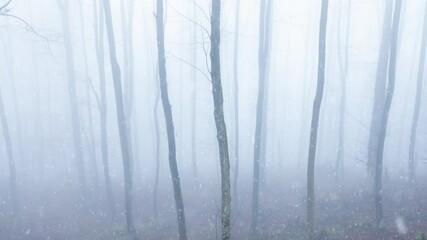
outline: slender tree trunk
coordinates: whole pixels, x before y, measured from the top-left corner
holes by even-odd
[[[254,154],[253,181],[252,204],[251,227],[251,232],[255,233],[257,229],[259,202],[259,192],[260,172],[261,150],[262,144],[261,140],[263,132],[264,111],[265,105],[264,106],[265,97],[266,75],[266,70],[268,55],[268,46],[269,42],[268,35],[268,18],[267,14],[269,6],[271,6],[271,0],[261,0],[260,10],[259,37],[259,51],[258,56],[259,80],[257,106],[256,121],[255,131]]]
[[[375,192],[375,198],[376,220],[377,227],[379,227],[383,219],[382,185],[382,172],[383,164],[384,148],[389,116],[391,105],[393,98],[395,83],[396,62],[397,48],[398,35],[400,19],[400,15],[402,4],[402,0],[396,0],[393,18],[393,24],[391,32],[390,45],[390,57],[388,77],[388,82],[385,100],[380,123],[381,123],[379,131],[378,140],[378,144],[377,142],[378,149],[376,157],[375,178],[375,184],[374,188]]]
[[[314,100],[313,107],[310,135],[307,172],[307,221],[308,225],[307,234],[307,240],[314,240],[314,212],[315,192],[314,183],[315,163],[317,140],[320,112],[323,96],[325,80],[325,74],[326,42],[326,35],[328,12],[328,0],[322,0],[321,11],[319,35],[319,43],[318,66],[318,74],[316,95]]]
[[[212,90],[214,106],[214,116],[217,132],[217,136],[220,160],[221,174],[221,212],[222,234],[222,240],[230,240],[231,228],[230,216],[231,210],[231,200],[230,177],[230,168],[227,133],[223,109],[223,93],[221,81],[220,50],[220,40],[221,36],[220,29],[221,5],[221,0],[212,0],[211,27],[211,50],[210,54],[211,62],[211,68]]]
[[[375,159],[377,154],[378,146],[377,146],[380,128],[381,126],[381,114],[383,110],[384,103],[386,91],[387,73],[389,59],[390,43],[390,32],[392,16],[393,6],[393,0],[385,0],[385,9],[382,30],[381,45],[380,45],[377,68],[376,73],[376,80],[375,84],[373,106],[372,110],[370,128],[370,132],[368,146],[367,160],[368,174],[370,179],[374,177],[374,173]]]
[[[198,174],[198,165],[196,147],[196,118],[197,84],[197,69],[193,67],[191,74],[192,83],[191,98],[191,120],[192,124],[191,129],[191,158],[193,175],[195,182],[196,187],[198,188],[200,187],[199,183]],[[197,44],[197,31],[195,25],[191,22],[191,34],[190,38],[192,38],[193,44]],[[191,50],[191,64],[197,64],[197,49],[194,45]],[[197,19],[195,8],[195,3],[191,3],[191,10],[193,19]]]
[[[234,125],[235,123],[234,130],[235,139],[234,166],[233,191],[234,197],[234,206],[237,207],[238,195],[238,189],[239,167],[239,143],[240,137],[239,130],[239,95],[238,72],[238,65],[239,57],[238,59],[239,47],[239,36],[240,4],[240,0],[236,0],[235,27],[234,49],[234,53],[233,57],[234,59],[233,63],[234,93],[234,104],[235,116]]]
[[[154,205],[154,209],[156,218],[158,218],[158,189],[159,185],[160,165],[160,137],[159,128],[158,107],[159,99],[160,95],[159,90],[159,86],[160,85],[156,84],[156,94],[153,111],[154,120],[155,128],[155,140],[156,138],[155,147],[155,155],[156,165],[155,176],[154,193],[153,191],[154,197],[154,202],[153,200]],[[158,73],[158,65],[156,69]]]
[[[120,67],[117,61],[116,49],[115,42],[112,19],[110,1],[108,0],[104,0],[104,10],[106,25],[110,56],[111,66],[112,71],[116,104],[117,118],[120,138],[122,157],[124,174],[125,194],[125,205],[126,213],[127,231],[130,238],[135,238],[132,201],[132,183],[131,156],[129,146],[129,139],[127,133],[127,122],[124,109],[123,97],[121,79]]]
[[[267,141],[268,129],[267,131],[268,124],[268,120],[269,92],[270,72],[271,58],[270,53],[272,42],[272,17],[273,19],[272,4],[273,0],[269,0],[266,7],[265,14],[265,27],[264,38],[265,50],[264,48],[265,54],[265,77],[264,75],[265,83],[264,95],[263,118],[263,124],[262,128],[263,130],[261,135],[260,162],[260,181],[264,187],[266,183],[267,147]]]
[[[9,34],[7,34],[6,40],[3,44],[3,48],[5,53],[6,61],[8,64],[6,68],[9,76],[11,89],[12,93],[12,98],[14,109],[15,122],[18,147],[18,161],[21,161],[22,165],[22,169],[24,170],[24,174],[28,163],[25,160],[23,151],[21,127],[22,127],[21,121],[20,110],[19,112],[20,106],[17,99],[16,81],[15,74],[15,64],[13,56],[11,49],[12,48]]]
[[[109,162],[107,134],[107,106],[106,93],[105,72],[104,49],[104,14],[102,10],[103,8],[103,0],[99,0],[99,7],[97,7],[97,1],[93,0],[95,24],[94,25],[95,38],[95,42],[98,66],[99,84],[99,92],[100,94],[99,99],[100,121],[101,150],[106,191],[108,204],[109,204],[110,212],[112,219],[114,219],[116,214],[114,199],[109,168]]]
[[[8,159],[9,167],[9,175],[10,193],[12,206],[13,214],[17,214],[18,212],[18,206],[17,183],[17,178],[15,162],[13,154],[13,151],[11,139],[8,124],[7,117],[5,111],[2,94],[0,89],[0,115],[3,132],[5,142],[6,146],[6,150]]]
[[[179,239],[183,240],[187,239],[185,216],[184,205],[181,190],[180,180],[176,158],[176,150],[175,133],[172,112],[168,94],[165,52],[164,41],[163,4],[163,0],[157,0],[157,10],[156,14],[157,30],[158,62],[159,60],[159,75],[161,96],[163,108],[164,111],[167,129],[169,153],[169,163],[173,186],[178,221],[179,235]]]
[[[80,24],[83,48],[84,68],[85,75],[86,95],[87,102],[86,104],[87,108],[88,120],[88,148],[90,159],[91,172],[93,184],[93,191],[96,195],[99,188],[99,178],[95,145],[93,126],[92,102],[91,89],[91,80],[89,74],[88,57],[87,53],[86,40],[86,34],[84,28],[84,21],[83,2],[81,1],[79,2],[80,12]]]
[[[69,0],[57,0],[60,8],[62,20],[62,24],[64,35],[64,47],[67,67],[68,89],[69,101],[70,107],[73,132],[74,150],[75,154],[74,158],[76,162],[78,176],[80,189],[81,193],[81,197],[86,197],[87,192],[83,154],[81,138],[81,130],[79,113],[78,108],[76,86],[76,82],[74,64],[73,50],[71,40],[71,36],[69,20]]]
[[[417,84],[415,102],[413,115],[411,129],[409,149],[409,180],[410,184],[414,184],[416,180],[416,170],[415,151],[415,147],[419,117],[423,85],[426,53],[427,35],[427,2],[425,8],[423,28],[420,53],[419,60],[417,80]]]
[[[348,71],[348,53],[350,25],[351,9],[351,4],[350,0],[347,4],[347,10],[346,12],[347,16],[346,20],[345,39],[345,44],[344,48],[340,45],[342,44],[341,37],[341,18],[343,9],[342,8],[342,1],[340,1],[340,10],[338,22],[338,54],[340,70],[341,86],[341,92],[340,115],[339,122],[338,145],[337,154],[335,168],[335,181],[338,182],[340,178],[344,177],[344,156],[345,126],[346,106],[347,98],[346,91]],[[341,51],[344,50],[344,53]]]

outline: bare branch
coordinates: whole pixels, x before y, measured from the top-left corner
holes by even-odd
[[[94,87],[92,82],[90,78],[87,79],[87,80],[92,91],[94,96],[95,96],[96,101],[99,109],[99,110],[103,109],[101,107],[101,104],[99,96]]]
[[[203,31],[201,31],[203,40],[202,43],[203,50],[205,55],[205,61],[206,67],[209,73],[211,73],[209,65],[208,56],[208,55],[207,51],[205,47],[205,43],[204,38]]]
[[[0,15],[4,15],[2,14],[1,13],[8,5],[11,5],[9,4],[13,1],[11,0],[10,0],[7,2],[2,6],[0,8]]]
[[[170,52],[166,52],[170,55],[180,61],[187,64],[192,67],[198,71],[210,82],[211,82],[211,80],[203,71],[193,64],[177,56]]]
[[[208,36],[210,35],[210,33],[204,26],[197,22],[184,15],[181,13],[171,5],[167,2],[170,7],[180,16],[186,19],[192,23],[198,26],[205,31]]]
[[[10,17],[20,21],[22,23],[34,34],[38,37],[41,38],[46,41],[47,44],[50,51],[50,42],[51,40],[40,34],[25,20],[18,16],[6,13],[0,15],[3,15],[1,16]]]

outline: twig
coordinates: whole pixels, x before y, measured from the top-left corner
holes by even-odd
[[[4,9],[9,5],[11,5],[9,4],[13,1],[11,0],[9,0],[9,1],[4,4],[4,5],[0,7],[0,15],[4,15],[2,14],[1,13],[3,10]]]
[[[170,4],[169,4],[167,0],[167,5],[171,7],[178,15],[186,19],[192,23],[198,26],[204,30],[208,35],[210,34],[208,30],[203,26],[199,23],[195,21],[181,13]]]
[[[23,23],[30,31],[38,37],[41,38],[46,41],[46,42],[48,46],[49,50],[51,50],[50,45],[50,40],[44,36],[38,33],[27,21],[22,18],[18,16],[6,13],[3,13],[2,16],[9,17],[16,19]]]
[[[212,82],[211,80],[203,71],[193,64],[177,56],[170,52],[167,52],[168,54],[182,62],[187,64],[189,65],[198,71],[210,82]]]

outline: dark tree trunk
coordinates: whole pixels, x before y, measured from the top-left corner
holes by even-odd
[[[3,132],[5,142],[6,146],[6,151],[8,159],[9,167],[9,175],[10,193],[13,213],[16,214],[18,213],[18,206],[17,183],[17,179],[15,162],[13,154],[12,142],[11,141],[7,118],[5,111],[2,94],[0,89],[0,115]]]
[[[129,146],[129,139],[127,133],[127,122],[124,109],[123,96],[121,78],[120,67],[117,61],[116,49],[114,36],[110,2],[109,0],[104,0],[104,10],[106,25],[110,56],[111,66],[112,71],[116,104],[117,117],[120,139],[124,174],[126,218],[127,226],[127,231],[130,238],[135,238],[134,233],[133,209],[132,204],[132,183],[131,156]]]
[[[81,138],[81,130],[79,113],[78,108],[76,88],[76,82],[74,64],[73,50],[71,40],[71,36],[69,20],[69,0],[58,0],[58,2],[61,13],[62,24],[64,36],[64,48],[67,68],[68,88],[69,101],[70,107],[73,132],[74,150],[75,154],[74,158],[76,162],[78,176],[80,189],[81,193],[81,197],[86,196],[87,192],[86,184],[85,171]]]
[[[99,0],[99,7],[96,7],[96,0],[93,0],[94,5],[94,9],[95,25],[94,23],[95,41],[98,67],[99,83],[99,100],[100,122],[101,150],[102,159],[107,199],[110,210],[111,218],[114,219],[116,214],[114,199],[109,168],[109,162],[107,134],[107,104],[106,93],[105,72],[104,49],[104,20],[103,5],[103,0]]]
[[[157,41],[158,51],[159,73],[160,87],[162,103],[165,116],[167,130],[169,154],[169,163],[173,186],[178,221],[179,239],[183,240],[187,239],[185,216],[184,205],[181,190],[180,180],[176,158],[176,150],[175,133],[172,112],[168,94],[165,52],[164,41],[163,4],[163,0],[157,0],[156,23],[157,21]]]
[[[221,81],[220,50],[220,40],[221,36],[220,29],[221,5],[221,0],[212,0],[211,27],[211,50],[210,54],[211,62],[211,70],[212,90],[214,106],[214,116],[217,132],[217,136],[220,160],[221,174],[221,212],[222,234],[222,240],[230,240],[231,228],[230,216],[231,210],[231,200],[230,177],[230,167],[228,145],[227,133],[223,109],[223,93]]]
[[[378,61],[376,73],[376,80],[375,84],[373,104],[370,127],[370,132],[368,145],[367,160],[368,174],[370,179],[374,178],[374,173],[375,159],[377,154],[378,146],[377,146],[380,128],[381,126],[381,114],[383,110],[384,103],[386,91],[387,73],[389,59],[390,43],[390,32],[392,16],[393,6],[392,0],[385,0],[385,9],[383,22],[382,27],[382,36],[381,43],[379,51]]]
[[[378,140],[377,147],[378,145],[378,150],[376,153],[375,182],[374,189],[375,198],[376,220],[377,227],[379,227],[381,222],[383,219],[382,186],[382,174],[383,162],[384,148],[389,116],[391,105],[393,98],[395,83],[396,62],[397,48],[398,35],[400,19],[400,15],[402,3],[402,0],[396,0],[393,18],[393,24],[390,37],[390,57],[388,77],[388,82],[385,100],[380,123],[381,123],[379,131]]]
[[[425,8],[422,38],[421,41],[421,46],[419,60],[417,80],[417,84],[415,102],[413,116],[412,120],[410,140],[409,149],[409,180],[410,184],[414,184],[416,180],[416,170],[415,151],[415,147],[417,132],[418,123],[420,111],[420,108],[422,93],[424,77],[425,60],[426,56],[427,32],[427,2]]]
[[[315,161],[319,120],[320,111],[322,102],[324,89],[325,79],[325,69],[326,47],[326,35],[328,12],[328,0],[322,0],[320,23],[319,36],[319,44],[318,67],[318,74],[316,95],[314,100],[313,107],[310,135],[309,151],[308,155],[307,178],[307,220],[308,226],[307,233],[307,240],[314,240],[314,199],[315,195],[314,190],[315,190],[314,185]]]

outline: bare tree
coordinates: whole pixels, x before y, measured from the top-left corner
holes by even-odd
[[[87,116],[88,117],[87,122],[88,130],[85,135],[88,143],[88,150],[90,159],[89,162],[91,169],[91,174],[93,187],[93,191],[96,195],[99,188],[99,178],[95,145],[95,140],[93,126],[92,101],[91,80],[89,74],[89,67],[87,50],[86,41],[86,35],[84,27],[84,19],[83,2],[79,1],[80,22],[80,26],[82,41],[83,58],[85,79],[86,100]]]
[[[9,129],[7,118],[4,106],[2,94],[0,89],[0,115],[4,139],[5,140],[7,157],[8,157],[9,169],[9,175],[10,193],[13,213],[17,215],[18,209],[17,178],[15,162],[13,152],[12,142],[11,139]]]
[[[343,48],[342,44],[341,34],[341,21],[343,9],[342,8],[342,1],[340,1],[340,6],[338,24],[338,51],[339,65],[341,84],[341,92],[340,113],[339,122],[338,145],[337,154],[335,168],[335,179],[338,183],[338,179],[344,175],[344,158],[345,124],[346,109],[347,97],[347,91],[346,91],[348,72],[348,62],[349,56],[348,52],[349,44],[350,22],[351,12],[351,1],[348,1],[347,6],[347,12],[346,10],[347,17],[345,21],[346,24],[344,44],[345,44]]]
[[[157,41],[158,51],[159,73],[160,87],[162,103],[165,116],[167,134],[168,138],[169,156],[169,163],[173,186],[178,221],[179,237],[180,240],[186,240],[187,238],[185,216],[184,205],[181,190],[180,180],[176,158],[176,147],[175,134],[172,111],[169,99],[167,81],[165,52],[164,41],[163,4],[163,0],[157,0],[156,23],[157,21]]]
[[[425,7],[423,29],[421,43],[421,47],[420,52],[418,69],[417,82],[415,101],[412,122],[410,138],[409,151],[409,181],[412,185],[416,180],[416,174],[415,149],[417,132],[420,110],[421,101],[423,85],[425,68],[426,49],[427,41],[427,4],[426,2]]]
[[[234,47],[233,63],[234,93],[234,108],[235,112],[234,127],[235,148],[234,157],[234,174],[233,185],[234,203],[237,203],[238,196],[237,191],[238,186],[239,170],[239,143],[240,137],[239,130],[239,95],[238,72],[238,64],[239,60],[238,56],[239,50],[239,31],[240,9],[240,0],[236,0],[235,20]],[[234,205],[237,207],[237,204]]]
[[[260,10],[259,33],[259,49],[258,56],[259,78],[258,93],[257,106],[256,121],[255,132],[253,172],[253,180],[252,203],[251,232],[254,233],[257,229],[259,202],[259,193],[260,171],[261,152],[262,142],[263,129],[264,123],[263,124],[265,114],[264,110],[265,106],[265,98],[267,67],[267,62],[269,51],[269,46],[270,42],[269,37],[269,18],[268,13],[271,6],[271,0],[261,0]]]
[[[59,8],[61,13],[61,17],[64,37],[64,48],[66,60],[67,75],[68,83],[68,91],[73,133],[74,151],[75,155],[74,158],[76,162],[78,176],[80,189],[82,197],[86,196],[87,192],[86,184],[85,169],[83,155],[81,136],[80,116],[79,115],[77,100],[76,83],[75,71],[74,64],[73,49],[71,41],[71,36],[69,18],[69,0],[57,0]]]
[[[127,230],[129,237],[133,239],[135,238],[133,214],[132,195],[132,183],[131,156],[129,146],[129,140],[127,132],[127,122],[124,109],[120,67],[117,60],[115,41],[111,12],[110,0],[104,0],[104,10],[110,56],[111,67],[112,71],[116,104],[117,119],[118,123],[122,156],[124,174],[125,194],[125,204],[126,216]]]
[[[368,173],[370,177],[374,178],[374,173],[375,159],[377,154],[378,146],[377,146],[380,128],[381,126],[381,114],[383,110],[384,103],[386,91],[387,73],[389,59],[390,43],[390,34],[392,17],[393,5],[392,0],[385,0],[385,9],[383,21],[382,26],[382,32],[381,43],[379,51],[378,61],[376,73],[376,79],[375,84],[373,105],[371,119],[369,137],[367,158],[368,168]]]
[[[211,70],[212,90],[214,106],[214,117],[216,125],[219,150],[221,173],[221,212],[222,234],[222,239],[226,240],[230,239],[231,231],[230,212],[231,214],[231,200],[230,177],[230,168],[227,133],[223,108],[223,93],[221,81],[220,49],[220,42],[221,34],[220,30],[221,4],[221,0],[212,0],[211,27],[211,31],[210,35],[211,45],[210,55],[211,61]]]
[[[326,35],[328,12],[328,0],[322,0],[321,11],[319,35],[318,71],[317,88],[313,106],[310,135],[307,172],[307,224],[307,240],[314,240],[314,196],[315,198],[314,187],[315,182],[314,180],[316,151],[317,145],[317,140],[319,121],[320,112],[323,96],[325,80],[325,69],[326,47]]]
[[[375,174],[375,181],[374,190],[375,198],[376,220],[377,227],[379,227],[383,219],[383,210],[382,187],[382,176],[383,162],[385,139],[387,130],[388,122],[389,115],[394,93],[395,84],[395,80],[397,48],[398,34],[399,30],[400,16],[402,5],[402,0],[396,0],[395,5],[393,17],[393,23],[390,37],[390,56],[388,76],[388,81],[386,95],[381,119],[381,123],[379,131],[378,140],[378,144],[377,142],[378,149],[376,157]]]
[[[99,88],[98,105],[100,113],[100,126],[101,148],[101,152],[103,165],[103,169],[106,191],[107,199],[109,206],[112,219],[114,219],[116,213],[111,180],[109,166],[109,160],[107,135],[107,100],[106,93],[105,72],[104,49],[104,21],[103,4],[103,0],[99,0],[99,6],[97,6],[97,0],[93,0],[94,12],[94,29],[95,39],[96,53],[98,66]]]

